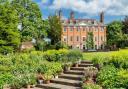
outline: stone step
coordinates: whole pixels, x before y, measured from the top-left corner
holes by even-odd
[[[32,89],[46,89],[44,88],[35,87],[33,88],[29,88]],[[20,88],[23,89],[29,89],[27,88]]]
[[[82,80],[83,75],[77,75],[67,74],[63,74],[58,77],[61,78],[76,80]]]
[[[84,71],[84,68],[86,67],[72,67],[69,69],[73,70],[82,71]]]
[[[94,65],[92,64],[86,64],[82,63],[78,65],[80,66],[78,67],[89,67]]]
[[[62,78],[57,78],[59,79],[53,79],[52,78],[51,83],[55,83],[65,85],[71,86],[80,87],[81,85],[81,81],[75,80],[66,79]]]
[[[94,63],[93,62],[88,60],[84,61],[81,61],[81,63],[90,64]]]
[[[43,89],[81,89],[83,88],[71,86],[58,84],[54,83],[49,83],[51,84],[40,84],[36,86],[39,87]]]
[[[84,73],[83,72],[85,71],[80,71],[72,70],[68,70],[70,71],[65,71],[64,74],[68,74],[77,75],[83,75]]]

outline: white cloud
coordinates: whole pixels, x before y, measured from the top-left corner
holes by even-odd
[[[102,11],[105,11],[107,14],[112,15],[128,15],[128,0],[54,0],[52,5],[49,7],[52,9],[58,9],[62,8],[69,9],[82,13],[93,14],[97,14]]]

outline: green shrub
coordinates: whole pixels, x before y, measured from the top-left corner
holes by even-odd
[[[28,73],[29,74],[24,74],[22,77],[22,79],[23,83],[22,81],[23,85],[27,86],[25,85],[33,85],[34,84],[35,86],[36,82],[36,78],[34,74]]]
[[[13,78],[12,74],[8,73],[3,73],[5,74],[0,74],[0,89],[3,89],[3,86],[6,84],[8,84],[12,82],[12,76]]]
[[[117,70],[114,66],[110,65],[106,65],[108,66],[105,66],[99,71],[97,79],[97,82],[102,85],[105,89],[109,89],[110,88],[111,89],[115,87],[116,85],[116,80]]]
[[[108,65],[106,66],[105,66],[101,69],[99,73],[98,72],[97,82],[102,85],[105,89],[115,89],[113,88],[118,89],[122,88],[127,89],[128,87],[128,70],[120,69],[114,68],[116,67],[112,65]]]
[[[82,87],[82,89],[102,89],[99,85],[93,84],[89,84],[91,83],[88,84],[84,84]]]
[[[56,58],[56,54],[55,56],[56,50],[49,50],[45,52],[44,52],[43,56],[45,60],[50,61],[57,61]]]
[[[82,52],[79,50],[69,50],[69,51],[65,49],[61,49],[59,50],[49,50],[45,52],[44,52],[43,56],[45,60],[50,61],[58,61],[63,62],[61,61],[66,62],[68,62],[71,61],[69,62],[74,61],[78,61],[78,59],[82,58]]]
[[[62,72],[62,65],[59,63],[52,63],[52,69],[51,70],[53,71],[53,75],[57,75],[61,70]]]
[[[117,73],[117,80],[116,78],[117,82],[116,87],[118,88],[122,87],[123,88],[128,89],[128,70],[120,69]]]
[[[0,53],[5,54],[3,55],[10,53],[12,53],[14,50],[13,46],[1,46],[0,49]]]
[[[22,76],[20,74],[17,76],[13,76],[12,81],[10,83],[10,87],[13,89],[21,89],[22,88],[24,84]]]
[[[68,61],[72,61],[73,62],[78,61],[81,57],[82,59],[82,52],[80,50],[74,49],[73,50],[69,50],[68,55],[67,53],[68,59]]]
[[[68,45],[64,44],[66,43],[59,42],[55,44],[55,48],[58,50],[59,49],[64,49],[62,48],[68,49]]]

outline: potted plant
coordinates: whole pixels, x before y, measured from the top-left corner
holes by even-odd
[[[93,77],[87,76],[86,75],[84,82],[85,84],[90,83],[94,83],[93,79],[91,78]]]
[[[48,71],[44,74],[44,82],[47,84],[49,84],[51,79],[53,78],[53,76],[50,70]]]
[[[44,74],[45,73],[41,72],[42,71],[38,69],[36,77],[38,78],[36,78],[38,83],[41,84],[43,83],[44,78]]]
[[[58,78],[58,76],[61,72],[62,74],[62,67],[61,63],[54,63],[53,67],[52,65],[52,70],[54,78]]]
[[[96,76],[98,72],[98,69],[94,67],[89,67],[85,68],[85,73],[84,73],[86,78],[85,82],[93,82],[93,81]]]
[[[78,64],[82,63],[81,62],[81,59],[79,57]]]
[[[22,79],[25,84],[25,87],[26,85],[27,89],[30,89],[32,86],[33,88],[36,83],[36,79],[34,75],[35,74],[24,74]]]
[[[72,62],[74,66],[74,67],[78,67],[81,62],[80,58],[74,58],[73,60],[72,58]]]
[[[23,85],[22,84],[22,80],[21,76],[17,77],[19,76],[13,76],[12,82],[9,83],[11,84],[9,84],[11,89],[20,89]]]
[[[64,71],[69,71],[71,66],[73,65],[71,64],[73,63],[69,62],[65,64],[64,67]]]
[[[77,67],[79,66],[79,61],[75,61],[77,62],[74,62],[74,66]]]
[[[55,70],[53,75],[55,79],[56,78],[57,80],[58,76],[58,72],[56,71]]]

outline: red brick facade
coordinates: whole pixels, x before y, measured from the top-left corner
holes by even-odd
[[[86,45],[86,41],[88,33],[88,32],[92,32],[93,33],[94,49],[104,49],[104,47],[106,43],[106,27],[103,23],[103,21],[102,23],[97,21],[94,19],[76,19],[72,17],[74,16],[73,13],[72,11],[70,16],[71,18],[67,20],[64,20],[62,21],[63,25],[62,38],[61,40],[69,46],[73,48],[86,49],[87,49]],[[103,16],[102,14],[101,16]],[[100,20],[102,21],[104,20]]]

